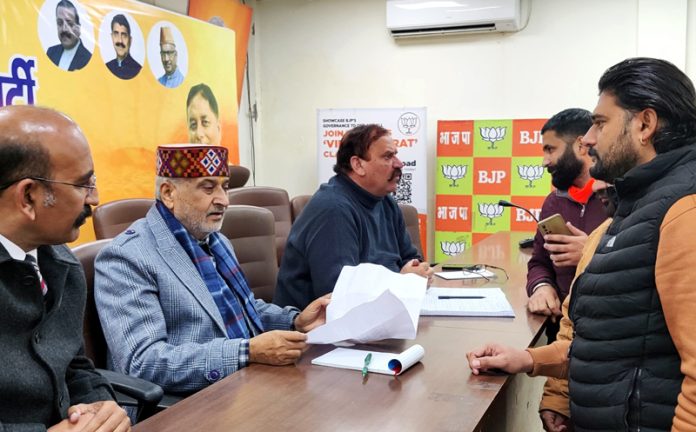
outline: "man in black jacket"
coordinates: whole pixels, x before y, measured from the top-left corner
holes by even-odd
[[[596,162],[590,172],[593,177],[613,183],[619,199],[613,220],[600,242],[591,261],[573,283],[569,311],[574,329],[571,349],[560,350],[551,358],[542,358],[529,351],[520,351],[497,345],[488,345],[467,354],[473,373],[492,368],[500,368],[509,372],[537,372],[541,365],[548,369],[557,364],[555,377],[568,377],[571,415],[575,431],[623,430],[634,431],[683,431],[696,429],[696,339],[692,337],[695,324],[696,292],[693,288],[693,270],[696,265],[696,251],[692,243],[696,230],[693,222],[696,215],[696,91],[690,79],[674,65],[662,60],[647,58],[631,58],[609,68],[599,81],[599,100],[593,114],[593,125],[583,138],[583,144],[590,147]]]
[[[132,37],[130,25],[124,14],[118,14],[113,17],[111,24],[111,36],[114,49],[116,53],[116,58],[106,63],[107,68],[116,76],[121,79],[128,80],[134,78],[140,71],[142,67],[130,54],[132,42]]]
[[[113,393],[108,383],[94,369],[92,364],[83,354],[82,324],[86,297],[86,282],[80,264],[63,243],[76,240],[82,225],[98,201],[92,160],[86,139],[76,124],[64,115],[49,109],[30,106],[9,106],[0,109],[0,249],[0,346],[3,362],[0,375],[0,431],[61,431],[70,430],[95,431],[128,431],[131,424],[125,413],[113,400]]]
[[[81,29],[80,18],[77,10],[73,3],[68,0],[60,0],[56,7],[56,24],[58,36],[60,44],[50,47],[47,51],[47,55],[55,65],[69,71],[82,69],[90,60],[92,54],[84,46],[80,38]]]

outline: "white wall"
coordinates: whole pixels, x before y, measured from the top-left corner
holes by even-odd
[[[434,172],[436,123],[440,119],[533,118],[550,116],[564,108],[576,106],[593,110],[597,96],[596,83],[603,71],[624,58],[639,55],[662,56],[683,68],[695,62],[687,53],[687,16],[694,16],[693,0],[531,0],[531,13],[527,28],[517,33],[438,37],[395,41],[386,30],[386,0],[256,0],[248,3],[254,8],[256,32],[253,61],[256,65],[255,86],[259,112],[257,127],[257,184],[282,186],[292,195],[313,193],[316,188],[316,108],[331,108],[425,106],[428,111],[429,172]],[[428,189],[434,197],[432,179]]]
[[[440,119],[533,118],[547,117],[564,108],[576,106],[592,110],[596,102],[598,78],[606,68],[627,57],[643,55],[663,57],[692,73],[696,68],[696,55],[689,54],[696,31],[696,0],[529,0],[531,13],[527,28],[517,33],[438,37],[395,41],[386,30],[386,0],[248,0],[247,4],[254,8],[255,36],[251,37],[250,51],[252,103],[257,103],[259,117],[254,129],[257,184],[284,187],[291,196],[312,193],[316,190],[316,108],[333,108],[425,106],[428,111],[429,172],[434,171],[436,123]],[[239,111],[241,164],[251,165],[249,122],[245,104]],[[186,10],[186,0],[147,0],[160,6],[181,12]],[[432,179],[428,189],[434,197]]]

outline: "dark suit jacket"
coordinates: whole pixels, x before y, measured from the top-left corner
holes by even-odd
[[[118,61],[116,58],[106,63],[107,68],[116,76],[121,79],[127,80],[131,79],[137,75],[143,67],[128,54],[120,66],[118,65]]]
[[[92,55],[84,46],[81,41],[80,41],[75,55],[68,69],[70,71],[82,69],[90,60]],[[48,48],[47,55],[56,66],[58,66],[63,52],[63,47],[59,44]]]
[[[37,274],[31,264],[12,259],[0,244],[0,344],[2,363],[0,369],[0,431],[39,431],[57,423],[66,417],[68,407],[78,403],[87,403],[113,399],[113,393],[108,383],[94,369],[91,362],[83,354],[83,318],[86,299],[86,284],[83,271],[79,263],[66,246],[43,246],[38,249],[39,266],[48,288],[46,298],[42,296]]]

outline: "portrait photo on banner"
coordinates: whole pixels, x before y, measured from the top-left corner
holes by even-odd
[[[218,144],[228,148],[230,163],[239,162],[237,111],[238,107],[236,70],[235,34],[232,30],[134,0],[23,0],[3,2],[3,14],[13,19],[2,20],[6,30],[0,33],[0,101],[2,105],[35,104],[54,108],[68,115],[80,126],[90,144],[102,204],[125,198],[153,198],[155,150],[161,144],[183,143]],[[88,222],[82,229],[78,244],[95,239],[92,224]]]

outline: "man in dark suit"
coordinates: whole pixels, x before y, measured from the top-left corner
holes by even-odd
[[[65,70],[72,71],[82,69],[90,60],[92,54],[85,48],[80,39],[81,26],[78,12],[73,3],[68,0],[60,0],[56,7],[56,17],[57,31],[60,44],[50,47],[47,51],[47,55],[55,65]]]
[[[114,402],[112,389],[83,354],[83,318],[87,292],[84,274],[78,260],[63,243],[76,240],[80,227],[98,203],[93,164],[88,143],[77,125],[65,115],[49,109],[30,106],[7,106],[0,109],[0,260],[0,350],[3,356],[0,377],[0,431],[110,431],[125,432],[131,429],[126,412]]]
[[[129,22],[123,14],[118,14],[113,17],[111,24],[111,35],[114,49],[116,53],[116,58],[106,63],[107,68],[116,76],[121,79],[128,80],[136,76],[140,71],[142,67],[130,54],[130,49],[132,42],[132,36]]]

